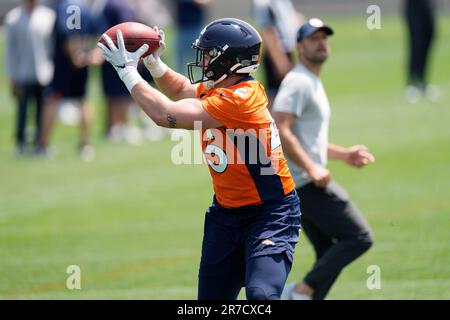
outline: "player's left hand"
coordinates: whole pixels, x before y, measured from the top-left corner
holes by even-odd
[[[157,79],[163,76],[167,69],[167,66],[161,61],[160,57],[166,48],[165,35],[164,31],[156,26],[152,27],[158,35],[159,33],[160,39],[158,49],[153,53],[149,55],[143,59],[144,64],[151,74],[154,79]]]
[[[107,46],[97,42],[98,47],[102,49],[105,60],[111,63],[116,70],[120,76],[123,71],[128,68],[137,68],[138,63],[142,55],[148,50],[149,46],[146,44],[142,45],[139,49],[134,52],[130,52],[126,50],[123,37],[121,30],[117,30],[116,35],[117,39],[118,47],[116,47],[112,40],[107,34],[103,34],[102,37],[106,42]]]
[[[362,167],[366,165],[375,161],[375,157],[369,152],[367,147],[363,145],[356,145],[349,148],[346,155],[345,162],[352,166],[357,167]]]

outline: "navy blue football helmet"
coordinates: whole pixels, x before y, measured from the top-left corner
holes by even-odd
[[[233,18],[226,18],[213,21],[202,30],[198,38],[191,46],[197,50],[196,62],[188,63],[188,76],[192,84],[203,82],[207,84],[210,89],[217,83],[224,80],[228,76],[232,74],[248,74],[257,70],[260,62],[262,44],[262,40],[257,30],[247,23],[241,20]]]

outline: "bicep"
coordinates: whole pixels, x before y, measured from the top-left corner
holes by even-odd
[[[169,97],[174,100],[178,100],[192,98],[196,98],[197,86],[190,83],[190,82],[186,77],[181,74],[174,71],[169,68],[165,74],[160,78],[156,78],[154,79],[157,85],[163,93]]]
[[[184,81],[181,92],[180,91],[179,99],[183,99],[196,98],[197,86],[190,83],[190,82],[187,78],[183,78]]]
[[[172,128],[178,128],[191,130],[196,129],[204,129],[221,127],[223,125],[211,116],[203,107],[201,101],[197,99],[184,99],[174,102],[170,102],[167,107],[166,126]]]
[[[296,120],[296,116],[294,114],[286,112],[279,111],[275,111],[273,114],[274,119],[279,130],[282,131],[286,130],[290,130],[293,125],[295,120]]]
[[[277,111],[291,114],[296,117],[300,117],[305,107],[306,99],[306,88],[298,84],[298,79],[293,78],[288,75],[283,81],[275,99],[273,105],[273,110]]]
[[[215,128],[223,125],[217,120],[216,120],[204,109],[200,100],[191,98],[174,101],[169,98],[162,93],[152,87],[144,81],[141,81],[133,87],[131,94],[133,98],[144,111],[157,125],[170,128],[176,128],[192,130],[193,129],[200,129]]]

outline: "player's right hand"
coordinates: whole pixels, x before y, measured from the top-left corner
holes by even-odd
[[[121,78],[122,79],[127,67],[136,69],[139,61],[141,57],[149,48],[148,44],[142,45],[139,49],[134,52],[129,52],[125,47],[123,35],[119,28],[116,32],[118,46],[115,45],[110,37],[105,33],[101,36],[105,40],[106,46],[99,42],[97,45],[103,52],[104,59],[113,65],[116,70]]]
[[[329,183],[331,179],[331,175],[329,170],[316,165],[314,165],[308,172],[309,175],[312,181],[315,186],[321,188],[325,188],[328,183]]]
[[[149,48],[148,44],[143,44],[140,48],[133,52],[129,52],[125,47],[123,35],[119,28],[116,32],[118,47],[113,43],[111,38],[105,33],[101,36],[105,40],[106,46],[99,42],[97,46],[102,49],[104,58],[114,67],[118,75],[131,94],[132,89],[138,82],[143,81],[137,70],[138,63],[142,56]]]
[[[159,34],[161,39],[159,42],[159,46],[157,50],[143,59],[145,65],[151,74],[153,78],[160,78],[165,72],[167,68],[160,58],[166,47],[165,40],[165,35],[164,31],[156,26],[153,26],[154,30]]]

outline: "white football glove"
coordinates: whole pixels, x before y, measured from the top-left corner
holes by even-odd
[[[130,93],[132,89],[138,82],[143,81],[137,70],[137,66],[140,58],[150,47],[146,44],[142,45],[139,49],[134,52],[130,52],[126,50],[123,37],[121,30],[117,30],[116,34],[118,46],[118,48],[116,47],[111,39],[107,34],[103,34],[102,37],[106,42],[107,46],[100,43],[96,44],[102,49],[105,60],[112,64],[121,79],[125,84]]]
[[[143,59],[145,65],[151,74],[153,78],[158,78],[162,77],[167,70],[167,66],[160,58],[161,54],[162,54],[166,47],[165,40],[165,35],[164,31],[156,26],[152,28],[159,34],[161,39],[159,42],[159,46],[157,50]]]

